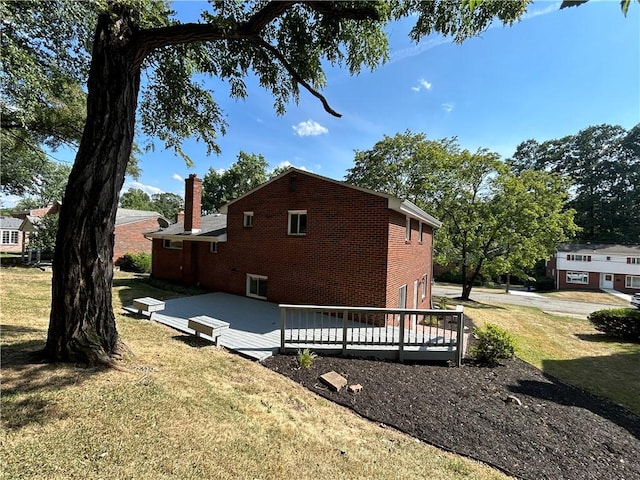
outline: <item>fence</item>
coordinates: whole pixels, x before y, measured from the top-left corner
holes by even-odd
[[[449,360],[460,366],[464,349],[464,315],[462,307],[458,306],[455,310],[425,310],[327,306],[293,305],[283,304],[279,306],[281,311],[281,352],[285,353],[307,348],[323,353],[385,358],[392,358],[400,360]]]

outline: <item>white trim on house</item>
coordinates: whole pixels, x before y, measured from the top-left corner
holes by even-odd
[[[640,290],[640,275],[627,275],[625,278],[625,287],[627,288]]]
[[[288,235],[293,236],[304,236],[307,234],[308,224],[307,210],[288,210],[288,224],[287,231]],[[293,221],[295,217],[296,219],[295,226]],[[302,220],[304,217],[304,223]]]
[[[566,271],[566,284],[572,284],[587,285],[589,282],[589,272],[573,271]]]

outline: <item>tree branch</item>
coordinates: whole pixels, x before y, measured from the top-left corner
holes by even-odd
[[[296,82],[303,86],[307,91],[320,100],[326,112],[338,118],[342,117],[341,114],[331,108],[325,97],[316,90],[305,80],[304,80],[296,70],[278,50],[273,46],[258,36],[251,37],[251,41],[255,44],[269,51],[274,57],[278,59],[283,66]]]

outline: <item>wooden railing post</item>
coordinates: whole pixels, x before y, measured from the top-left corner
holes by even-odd
[[[404,332],[405,312],[400,313],[399,337],[399,345],[398,358],[401,363],[404,359],[404,339],[405,335]]]
[[[343,322],[342,337],[343,335],[342,342],[342,355],[346,356],[347,350],[347,325],[348,311],[345,309],[343,313]]]
[[[464,318],[463,307],[457,304],[456,309],[458,312],[457,338],[456,362],[456,366],[461,366],[463,358],[464,350]]]
[[[281,307],[280,312],[281,310],[281,338],[280,353],[285,353],[285,340],[286,318],[286,309]]]

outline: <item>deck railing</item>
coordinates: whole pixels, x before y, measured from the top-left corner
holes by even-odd
[[[425,360],[449,360],[460,366],[464,349],[464,315],[462,307],[458,306],[455,310],[429,310],[300,305],[281,304],[281,352],[285,353],[307,348],[317,351],[357,356],[371,356],[397,359],[401,361],[418,359]]]

